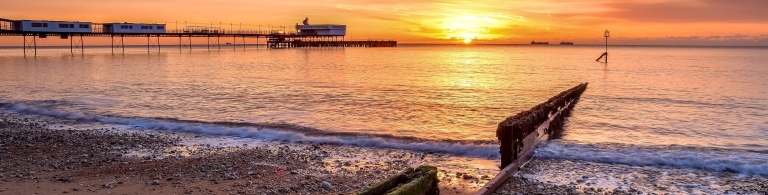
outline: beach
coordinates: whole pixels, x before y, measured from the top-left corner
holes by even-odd
[[[161,193],[182,194],[353,194],[406,168],[442,158],[439,154],[380,149],[374,151],[353,147],[334,145],[272,142],[257,146],[212,146],[208,144],[188,145],[183,142],[195,139],[195,135],[176,133],[126,130],[112,128],[88,129],[57,129],[48,127],[65,127],[83,122],[52,119],[48,121],[5,114],[0,121],[0,156],[3,160],[0,164],[0,194],[54,194],[67,193],[80,194],[90,192],[101,194],[157,194]],[[443,194],[465,194],[475,190],[493,176],[469,173],[455,174],[441,169],[440,178],[445,181],[440,186]]]
[[[764,194],[768,192],[768,178],[757,176],[749,176],[732,172],[712,172],[704,170],[690,169],[678,169],[647,167],[597,163],[587,163],[575,161],[546,159],[537,158],[529,162],[513,177],[497,190],[493,194],[617,194],[621,195],[638,194],[667,194],[671,192],[679,194]]]
[[[395,161],[372,166],[347,164],[330,172],[321,157],[328,148],[315,145],[302,148],[274,145],[270,147],[238,148],[207,146],[183,146],[178,144],[180,138],[161,134],[118,133],[107,130],[52,130],[38,123],[4,119],[0,127],[2,135],[2,163],[0,171],[2,185],[1,194],[62,193],[81,194],[85,192],[124,194],[157,194],[162,193],[181,194],[348,194],[365,187],[363,183],[370,183],[406,165]]]
[[[23,57],[15,50],[0,48],[0,118],[4,119],[0,168],[0,194],[67,193],[176,194],[352,194],[408,167],[430,165],[438,167],[440,194],[474,194],[499,173],[500,159],[497,126],[506,118],[529,109],[578,84],[588,82],[589,86],[564,122],[562,138],[542,144],[522,173],[515,176],[498,194],[556,193],[705,194],[764,194],[768,163],[766,135],[768,110],[767,69],[760,63],[768,60],[765,47],[615,46],[609,64],[593,62],[605,47],[576,45],[565,47],[550,45],[400,45],[396,48],[352,48],[210,51],[198,48],[188,51],[164,51],[154,55],[138,49],[114,56],[109,49],[89,48],[86,56],[71,56],[68,49],[41,49],[37,57]]]

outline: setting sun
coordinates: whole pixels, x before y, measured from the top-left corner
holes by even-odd
[[[468,44],[472,42],[472,40],[470,39],[464,39],[463,43],[464,42],[466,44]]]

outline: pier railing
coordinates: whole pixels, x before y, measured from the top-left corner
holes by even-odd
[[[523,164],[532,158],[533,152],[539,144],[550,139],[556,139],[561,137],[565,119],[569,116],[571,111],[578,101],[581,95],[587,88],[588,83],[584,83],[571,88],[528,110],[507,118],[499,124],[496,131],[496,135],[500,142],[501,166],[502,170],[495,177],[476,193],[482,195],[491,194],[507,180],[518,171]]]
[[[236,34],[245,35],[295,35],[296,33],[283,32],[279,31],[260,30],[252,29],[227,30],[222,29],[220,30],[208,30],[202,29],[204,30],[194,29],[176,29],[172,30],[169,30],[165,33],[174,34],[199,34],[222,35],[238,35]]]

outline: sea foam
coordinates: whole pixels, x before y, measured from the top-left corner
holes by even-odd
[[[539,148],[535,152],[535,157],[540,158],[575,160],[604,163],[624,164],[638,166],[662,166],[678,168],[690,168],[711,170],[718,171],[727,171],[748,174],[768,175],[768,154],[739,150],[729,150],[702,148],[686,147],[647,147],[613,144],[586,144],[560,140],[551,141]]]
[[[479,145],[452,143],[434,142],[409,142],[373,137],[329,136],[310,136],[297,132],[274,130],[265,128],[247,127],[234,127],[222,125],[190,122],[170,121],[156,119],[101,116],[93,116],[80,113],[40,108],[19,103],[0,103],[0,108],[10,110],[18,113],[44,116],[103,123],[107,124],[124,125],[146,129],[183,132],[211,135],[226,136],[232,136],[270,141],[301,142],[319,144],[330,144],[399,149],[421,151],[445,153],[463,156],[494,158],[499,158],[498,145],[481,144]]]

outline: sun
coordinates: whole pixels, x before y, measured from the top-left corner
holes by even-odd
[[[463,42],[465,43],[463,44],[468,44],[472,42],[472,39],[467,38],[466,39],[465,38]]]

